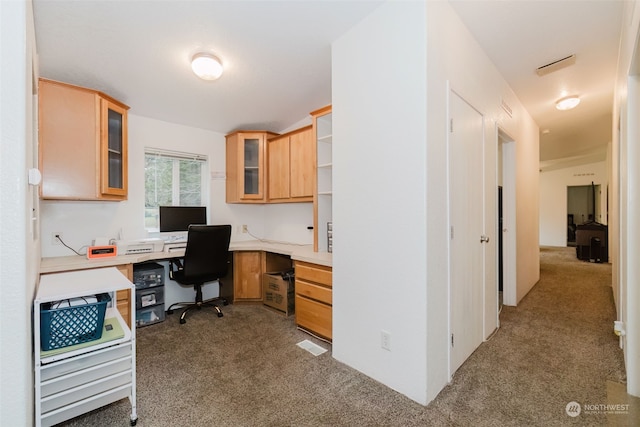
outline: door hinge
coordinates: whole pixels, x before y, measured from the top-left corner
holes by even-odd
[[[454,347],[454,334],[451,334],[451,347]]]
[[[453,119],[450,119],[450,133],[453,133]]]
[[[454,238],[454,228],[452,225],[450,228],[450,239],[453,240]]]

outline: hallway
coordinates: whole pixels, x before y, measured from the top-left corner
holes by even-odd
[[[504,306],[500,316],[501,327],[491,340],[483,344],[457,372],[452,383],[436,399],[433,406],[455,408],[456,412],[451,418],[456,424],[507,425],[530,425],[543,426],[572,424],[601,426],[606,424],[623,425],[637,425],[629,421],[638,416],[637,406],[619,415],[614,415],[593,405],[624,404],[616,395],[614,402],[607,392],[608,388],[624,390],[624,372],[623,355],[613,331],[615,312],[611,287],[611,265],[582,262],[575,257],[575,248],[543,247],[541,251],[541,279],[517,307]],[[564,410],[569,402],[580,402],[582,411],[574,421]]]
[[[489,341],[482,344],[460,368],[449,385],[426,407],[419,404],[337,361],[327,352],[317,357],[299,349],[295,344],[310,336],[296,329],[293,316],[283,317],[260,306],[230,305],[224,308],[225,316],[220,319],[205,314],[191,317],[187,329],[173,318],[153,326],[138,329],[138,392],[139,426],[183,425],[188,419],[191,426],[344,426],[390,427],[425,426],[632,426],[640,420],[640,404],[625,405],[623,356],[612,330],[614,310],[610,285],[611,265],[581,262],[575,258],[575,248],[541,248],[541,280],[517,307],[504,307],[500,317],[502,326]],[[128,402],[122,401],[64,423],[66,427],[91,425],[118,426],[128,417]],[[566,407],[571,402],[580,403],[581,413],[575,417],[567,416]],[[600,407],[610,404],[622,409],[617,416]],[[318,342],[322,346],[331,349],[326,343]]]

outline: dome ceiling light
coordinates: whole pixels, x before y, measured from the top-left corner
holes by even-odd
[[[200,78],[204,80],[216,80],[223,74],[223,65],[219,58],[209,53],[198,53],[193,56],[191,65],[194,73]]]
[[[571,95],[573,96],[569,96],[559,99],[556,103],[556,108],[561,111],[568,110],[575,108],[580,102],[580,98],[576,95]]]

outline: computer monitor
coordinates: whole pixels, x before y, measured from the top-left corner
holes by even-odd
[[[160,232],[164,232],[187,231],[190,224],[207,225],[207,220],[206,207],[202,206],[159,206],[159,218]]]

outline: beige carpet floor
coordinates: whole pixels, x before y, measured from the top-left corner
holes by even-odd
[[[573,248],[541,248],[541,280],[517,307],[503,307],[500,317],[501,327],[490,340],[482,344],[457,372],[452,381],[426,408],[331,358],[331,346],[296,329],[293,316],[284,317],[261,306],[231,305],[223,308],[224,318],[217,318],[212,311],[200,311],[189,317],[185,325],[180,325],[176,314],[167,317],[166,322],[138,329],[138,426],[145,426],[461,426],[566,426],[638,425],[637,413],[632,410],[617,414],[594,405],[618,404],[625,397],[623,356],[612,330],[615,317],[611,286],[611,265],[578,261]],[[128,426],[130,408],[127,399],[66,422],[65,426]],[[306,338],[329,350],[320,356],[315,356],[295,345]],[[567,416],[566,407],[571,402],[577,402],[582,410],[577,417]],[[608,388],[622,393],[611,397]]]

